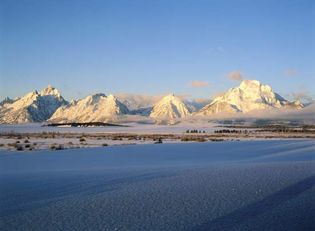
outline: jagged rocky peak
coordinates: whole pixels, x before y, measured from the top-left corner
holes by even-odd
[[[186,116],[190,114],[190,111],[184,102],[178,97],[173,93],[168,95],[167,95],[160,100],[160,101],[155,104],[149,116],[157,119],[170,119],[181,118]]]
[[[45,95],[53,95],[59,97],[61,96],[60,91],[59,93],[58,89],[55,88],[49,84],[48,86],[40,91],[40,94],[44,96]]]
[[[259,99],[264,99],[266,103],[272,104],[284,101],[284,99],[275,93],[273,91],[271,87],[271,86],[263,84],[260,82],[256,80],[243,80],[240,85],[239,88],[242,92],[243,96],[245,96],[252,100]]]
[[[176,96],[175,98],[175,93],[171,93],[169,94],[165,96],[164,95],[164,100],[165,100],[169,99],[167,100],[173,100],[177,98]]]
[[[182,102],[182,101],[179,97],[175,96],[175,95],[174,93],[170,93],[170,94],[164,96],[158,103],[161,102]]]
[[[26,94],[22,97],[15,100],[11,103],[7,103],[2,106],[0,110],[0,123],[18,123],[37,122],[41,122],[47,120],[59,107],[68,104],[61,95],[58,90],[50,86],[38,92],[37,90],[30,92]]]
[[[115,96],[111,95],[107,96],[102,93],[90,95],[80,100],[78,100],[73,103],[63,107],[59,108],[53,115],[50,119],[50,121],[57,122],[107,122],[113,120],[115,116],[126,114],[129,112],[128,108],[118,100]]]
[[[263,87],[269,91],[272,91],[271,87],[268,85],[263,85],[260,81],[256,80],[243,80],[240,84],[239,88],[244,90],[245,89],[252,88],[257,89]]]
[[[294,106],[295,104],[288,101],[272,90],[271,86],[262,83],[256,80],[243,80],[239,86],[231,89],[221,96],[215,98],[211,103],[207,105],[203,108],[196,114],[201,115],[209,115],[217,113],[232,113],[241,112],[245,113],[256,110],[260,110],[274,108],[280,108],[284,107],[291,108],[298,108],[303,106],[300,104]]]
[[[102,93],[95,93],[97,94],[90,95],[86,97],[81,100],[80,100],[76,102],[82,101],[80,102],[84,102],[88,104],[93,104],[97,103],[101,100],[106,98],[106,95]]]

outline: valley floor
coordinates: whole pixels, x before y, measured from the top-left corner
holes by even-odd
[[[259,230],[281,230],[290,231],[315,229],[315,140],[281,140],[230,142],[215,142],[151,145],[115,146],[84,149],[71,149],[54,152],[49,152],[45,150],[31,151],[26,154],[15,151],[0,150],[0,229],[4,231],[13,230],[124,230],[132,231],[149,230],[199,231],[224,230],[234,231]]]
[[[251,126],[226,126],[210,123],[205,124],[201,123],[189,123],[185,124],[170,125],[138,124],[129,124],[125,127],[51,127],[43,127],[38,124],[14,125],[0,125],[0,150],[16,150],[21,151],[44,150],[55,150],[85,148],[119,145],[150,144],[172,143],[234,141],[257,140],[262,140],[269,139],[273,140],[298,139],[315,139],[315,130],[314,126],[304,127],[306,126],[294,127],[269,126],[263,127]]]

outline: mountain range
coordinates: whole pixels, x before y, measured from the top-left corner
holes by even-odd
[[[45,121],[51,117],[59,107],[60,107],[65,105],[69,103],[63,98],[58,90],[51,86],[47,87],[39,92],[35,91],[29,93],[20,98],[13,100],[7,98],[0,103],[0,123],[12,124],[15,123],[41,122]]]
[[[76,100],[69,103],[64,99],[56,88],[50,86],[40,91],[34,91],[14,100],[7,98],[0,103],[0,123],[5,124],[9,124],[50,121],[51,122],[103,122],[114,121],[121,116],[128,115],[138,115],[150,118],[156,122],[165,121],[175,121],[191,116],[208,116],[226,114],[230,115],[237,114],[246,114],[256,111],[267,110],[290,109],[301,109],[305,106],[299,101],[290,102],[274,92],[271,87],[256,80],[243,80],[239,86],[230,89],[225,93],[211,100],[196,100],[188,101],[172,94],[167,95],[163,97],[155,96],[146,97],[142,95],[125,94],[113,95],[107,95],[101,93],[90,95],[82,99]]]

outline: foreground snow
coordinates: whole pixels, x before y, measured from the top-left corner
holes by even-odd
[[[128,146],[73,150],[54,152],[40,151],[24,154],[0,151],[0,209],[0,230],[182,230],[314,230],[315,226],[314,214],[315,156],[315,141],[261,141],[245,142]]]

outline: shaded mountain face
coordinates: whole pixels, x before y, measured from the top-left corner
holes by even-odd
[[[219,113],[235,113],[240,112],[245,113],[256,110],[261,110],[273,108],[290,108],[299,109],[304,106],[299,102],[290,102],[286,100],[278,94],[274,92],[269,85],[265,85],[256,80],[245,80],[241,82],[240,87],[232,88],[227,91],[224,95],[217,97],[209,104],[204,107],[196,114],[199,115],[209,115]]]
[[[185,100],[183,101],[191,112],[196,112],[200,110],[202,108],[207,105],[211,102],[213,101],[210,99],[204,99],[203,98],[199,99]]]
[[[164,97],[158,102],[155,104],[149,116],[155,119],[165,119],[169,120],[171,119],[182,118],[190,114],[191,113],[190,111],[184,102],[178,97],[174,96],[174,94],[171,94]]]
[[[56,122],[107,122],[113,120],[115,116],[121,115],[129,113],[128,108],[122,103],[113,95],[106,96],[106,95],[101,93],[99,94],[90,95],[80,100],[71,102],[70,104],[60,108],[53,114],[49,121]]]
[[[133,110],[132,110],[128,113],[132,115],[149,116],[151,112],[153,107],[149,107],[145,108],[141,108]]]
[[[59,107],[67,104],[67,102],[61,95],[57,89],[49,85],[48,87],[40,91],[41,92],[35,91],[31,92],[22,97],[12,101],[3,104],[0,109],[0,123],[14,124],[15,123],[41,122],[46,121]]]
[[[17,100],[12,99],[8,97],[5,98],[5,99],[0,102],[0,107],[4,106],[6,104],[11,104]]]

